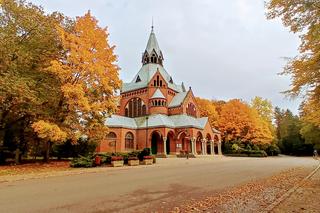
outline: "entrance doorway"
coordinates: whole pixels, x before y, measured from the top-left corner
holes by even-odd
[[[157,153],[161,150],[159,150],[159,146],[161,143],[161,136],[158,132],[154,132],[152,133],[151,142],[151,153],[154,155],[159,154]]]
[[[171,142],[169,136],[166,141],[166,154],[170,154],[170,144]]]

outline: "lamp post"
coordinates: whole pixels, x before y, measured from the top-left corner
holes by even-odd
[[[148,121],[149,117],[147,115],[146,117],[146,148],[148,148]],[[151,150],[151,149],[150,148],[150,150]]]

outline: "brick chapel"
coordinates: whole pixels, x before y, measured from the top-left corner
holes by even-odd
[[[152,154],[159,156],[176,155],[182,152],[188,152],[196,155],[213,155],[217,154],[221,155],[221,143],[220,132],[213,128],[208,121],[208,117],[200,117],[199,110],[191,86],[187,90],[183,83],[177,84],[176,82],[164,68],[164,56],[158,44],[153,27],[152,28],[146,48],[142,56],[142,66],[131,82],[123,84],[120,94],[120,99],[118,113],[107,119],[105,123],[109,127],[109,132],[105,140],[102,141],[97,149],[98,152],[128,152],[145,148],[151,148]]]

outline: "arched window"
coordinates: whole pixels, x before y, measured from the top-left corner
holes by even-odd
[[[125,136],[125,150],[133,150],[134,148],[134,137],[132,133],[130,132],[128,132]]]
[[[188,115],[195,117],[196,117],[196,108],[194,104],[193,103],[189,103],[186,109],[187,116]]]
[[[157,76],[157,81],[156,86],[159,86],[160,82],[159,84],[159,76]]]
[[[143,108],[146,108],[145,104],[142,99],[138,98],[132,98],[134,99],[130,99],[125,107],[125,116],[128,117],[138,117],[146,115],[146,109]]]
[[[109,134],[108,132],[107,139],[109,147],[115,147],[116,145],[116,137],[117,137],[115,133],[114,132],[110,132]]]

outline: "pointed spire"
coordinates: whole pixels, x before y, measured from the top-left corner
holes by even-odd
[[[142,57],[142,62],[143,64],[154,63],[162,65],[163,61],[163,56],[158,44],[154,31],[153,20],[152,21],[151,31],[145,51]]]
[[[151,54],[153,50],[154,50],[159,57],[161,55],[161,51],[158,44],[154,31],[154,27],[152,24],[151,31],[148,41],[146,48],[146,52],[147,50],[148,54]]]

